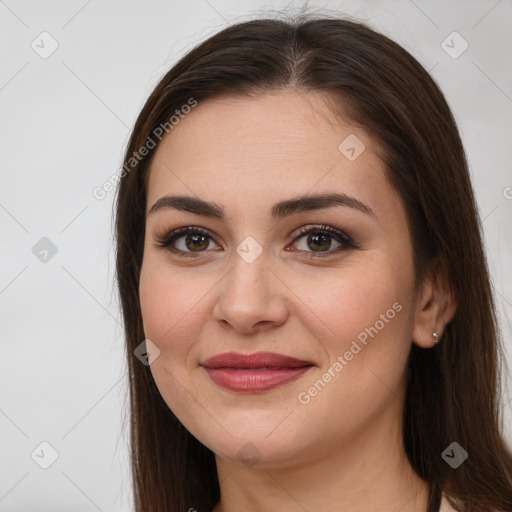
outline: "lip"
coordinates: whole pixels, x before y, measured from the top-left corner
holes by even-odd
[[[259,352],[251,354],[243,354],[230,352],[216,355],[201,363],[211,378],[216,384],[232,391],[249,392],[266,391],[297,379],[315,365],[311,362],[280,354],[269,352]]]

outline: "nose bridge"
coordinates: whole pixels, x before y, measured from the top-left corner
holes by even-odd
[[[253,237],[248,237],[238,245],[232,259],[232,268],[227,277],[227,289],[224,291],[235,296],[238,301],[256,303],[262,300],[267,293],[268,277],[268,269],[266,269],[268,261],[268,256],[266,251]]]
[[[248,332],[257,324],[265,322],[274,323],[280,323],[284,320],[285,310],[283,303],[277,297],[278,290],[274,285],[274,277],[267,267],[268,261],[267,251],[254,239],[245,239],[237,247],[232,259],[232,267],[225,277],[215,310],[215,315],[218,320],[223,320],[236,329]]]

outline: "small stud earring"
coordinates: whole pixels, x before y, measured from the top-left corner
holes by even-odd
[[[435,332],[432,333],[432,337],[437,345],[438,342],[439,340],[439,337],[437,333]]]

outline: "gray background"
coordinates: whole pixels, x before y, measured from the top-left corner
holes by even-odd
[[[112,210],[113,192],[98,201],[91,192],[119,170],[130,130],[143,103],[161,75],[187,50],[225,25],[286,7],[297,11],[304,3],[221,0],[192,0],[184,2],[132,1],[0,1],[2,64],[0,71],[1,149],[0,223],[2,244],[0,272],[0,510],[4,512],[25,511],[128,511],[130,491],[126,428],[122,429],[127,404],[123,336],[113,278]],[[512,69],[510,65],[512,5],[510,1],[381,1],[309,2],[309,10],[325,9],[355,16],[404,45],[432,74],[446,95],[461,130],[485,232],[485,239],[509,365],[512,345],[512,175],[511,171]],[[504,409],[507,440],[512,443],[512,407],[509,389],[505,389]],[[45,249],[46,236],[58,250],[41,261],[34,253]],[[52,451],[40,442],[50,443],[59,458],[46,470],[34,461],[48,462]],[[59,45],[55,53],[43,59],[40,52],[51,50],[51,38],[39,35],[46,30]],[[470,46],[458,57],[465,43],[451,33],[456,30]]]

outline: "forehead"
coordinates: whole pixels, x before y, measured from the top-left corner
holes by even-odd
[[[213,99],[200,103],[165,136],[157,149],[151,164],[148,186],[148,209],[164,194],[188,194],[225,204],[228,215],[246,211],[259,212],[285,197],[293,197],[310,193],[318,194],[336,191],[357,197],[375,210],[386,207],[389,200],[396,202],[393,192],[386,182],[383,163],[377,154],[377,146],[362,128],[352,126],[333,116],[327,98],[323,93],[297,93],[290,90],[249,97],[226,97]]]

